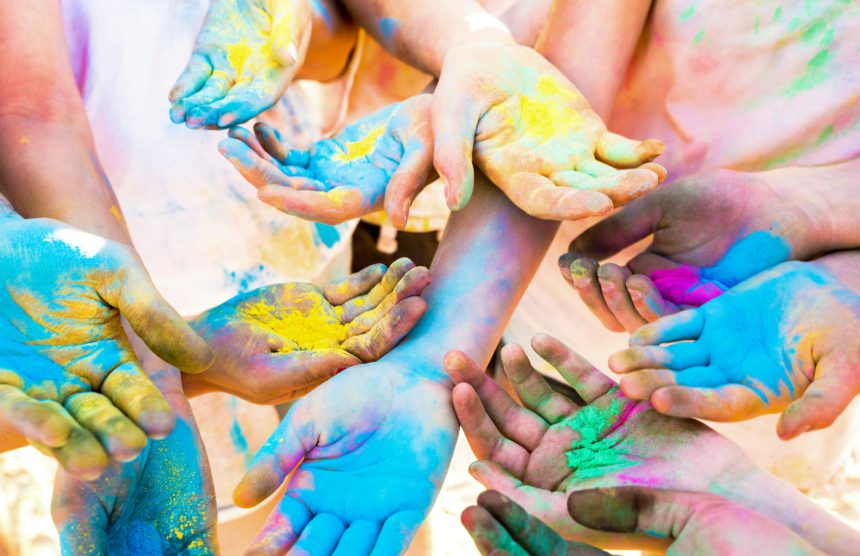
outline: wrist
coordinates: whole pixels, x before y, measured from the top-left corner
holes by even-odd
[[[439,79],[446,59],[450,56],[467,49],[474,49],[464,51],[469,52],[500,48],[519,47],[510,32],[499,20],[484,12],[464,16],[460,25],[454,25],[444,39],[440,40],[428,63],[430,73]]]

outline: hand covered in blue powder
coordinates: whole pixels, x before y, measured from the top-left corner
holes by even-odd
[[[794,175],[792,168],[754,174],[724,170],[689,177],[665,186],[642,198],[584,232],[571,243],[569,250],[559,261],[561,272],[591,310],[609,330],[632,332],[648,322],[688,307],[699,306],[752,276],[791,258],[805,258],[827,249],[828,234],[823,229],[828,218],[819,209],[815,190]],[[611,263],[597,264],[652,234],[652,243],[623,266]]]
[[[332,138],[319,141],[308,151],[287,149],[274,130],[261,122],[255,126],[256,136],[241,128],[231,129],[229,138],[220,143],[220,151],[258,191],[258,197],[266,203],[295,216],[328,224],[337,224],[385,208],[393,224],[400,228],[405,226],[411,204],[427,183],[432,172],[433,138],[429,120],[430,95],[424,94],[388,106],[347,126]]]
[[[302,64],[311,34],[311,9],[308,0],[212,0],[206,19],[196,41],[190,60],[168,95],[171,105],[170,118],[175,123],[185,122],[191,128],[208,127],[223,128],[242,123],[258,115],[276,103],[282,96]]]
[[[147,437],[162,438],[172,430],[175,419],[168,403],[142,372],[122,325],[121,316],[125,317],[133,330],[164,360],[181,366],[187,371],[202,372],[212,362],[212,351],[158,293],[140,262],[129,248],[49,219],[14,220],[0,225],[0,371],[0,425],[19,433],[40,449],[54,456],[66,470],[88,480],[97,477],[108,464],[108,455],[119,461],[130,461],[145,447]]]
[[[379,263],[347,277],[320,286],[304,283],[275,284],[241,294],[195,318],[191,325],[215,350],[216,362],[208,371],[183,380],[188,395],[216,390],[232,394],[256,403],[278,404],[301,397],[345,368],[378,359],[393,348],[412,328],[426,311],[426,304],[420,295],[430,281],[430,272],[401,257],[388,268]]]
[[[639,329],[630,339],[631,348],[613,355],[610,360],[612,371],[625,374],[621,382],[624,393],[636,399],[649,399],[657,410],[670,415],[725,421],[743,420],[767,413],[783,412],[776,431],[785,440],[805,432],[829,426],[860,390],[860,355],[854,347],[860,327],[860,295],[847,287],[817,262],[786,262],[764,272],[700,307],[660,319]]]
[[[661,488],[707,492],[722,480],[750,470],[755,466],[737,446],[697,421],[666,417],[652,410],[649,404],[626,398],[613,381],[554,338],[542,334],[533,338],[532,345],[536,352],[556,368],[575,391],[570,398],[555,392],[538,372],[534,370],[520,346],[507,346],[501,351],[504,370],[523,406],[518,404],[463,353],[454,351],[446,356],[445,365],[456,385],[453,392],[454,407],[469,443],[479,460],[470,466],[470,473],[487,488],[500,491],[568,539],[602,543],[607,537],[572,521],[567,512],[567,497],[570,492],[586,489],[645,484]],[[632,540],[639,546],[648,546],[649,539],[643,536]],[[571,398],[581,396],[582,406]]]
[[[60,534],[62,553],[69,556],[74,555],[160,556],[164,554],[209,555],[218,553],[216,534],[217,509],[207,457],[177,372],[171,368],[151,375],[177,414],[176,427],[166,438],[148,443],[138,458],[131,462],[112,464],[101,478],[92,482],[85,482],[60,470],[56,479],[52,506],[52,513]]]
[[[274,492],[292,472],[287,491],[251,547],[251,554],[352,554],[394,555],[404,552],[430,508],[442,482],[456,439],[456,422],[449,409],[450,386],[411,374],[409,365],[384,358],[377,362],[353,367],[335,376],[292,406],[279,427],[255,457],[233,496],[241,507],[255,506]]]

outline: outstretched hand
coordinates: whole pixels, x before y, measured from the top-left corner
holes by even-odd
[[[220,146],[220,151],[258,191],[261,200],[287,213],[310,220],[335,224],[371,213],[384,207],[393,224],[400,228],[405,226],[411,204],[427,183],[432,172],[433,138],[429,122],[430,95],[422,94],[386,107],[347,126],[332,138],[319,141],[308,151],[290,149],[280,142],[276,131],[262,123],[256,124],[254,136],[243,128],[234,128]]]
[[[163,438],[174,428],[174,414],[162,395],[141,370],[124,331],[121,316],[158,356],[190,373],[203,371],[212,363],[212,351],[158,293],[137,257],[124,246],[49,219],[13,220],[0,227],[0,311],[0,424],[26,437],[36,447],[55,456],[67,471],[85,479],[95,479],[108,465],[108,456],[122,462],[135,458],[146,445],[146,437]]]
[[[374,265],[348,277],[320,286],[304,283],[293,283],[268,286],[240,295],[204,313],[192,321],[192,326],[215,348],[216,364],[204,373],[187,380],[198,381],[257,403],[277,404],[300,397],[345,368],[376,360],[393,348],[412,328],[425,312],[426,305],[420,295],[431,279],[429,271],[404,258],[394,262],[388,270],[383,264]]]
[[[311,34],[311,9],[308,0],[212,0],[210,7],[188,64],[171,90],[169,96],[171,104],[170,118],[175,123],[185,122],[191,128],[208,127],[223,128],[242,123],[260,114],[279,100],[302,64]]]
[[[860,327],[860,294],[843,285],[836,277],[816,263],[786,262],[764,272],[700,307],[660,319],[639,329],[630,339],[631,348],[613,355],[610,360],[612,371],[625,374],[621,382],[624,393],[636,399],[650,399],[656,409],[670,415],[725,421],[743,420],[766,413],[783,412],[776,431],[785,440],[805,432],[830,426],[860,390],[860,357],[851,346],[856,345],[856,332]]]
[[[447,203],[452,210],[461,210],[470,198],[474,181],[473,161],[517,206],[530,215],[546,219],[565,220],[605,214],[654,188],[665,176],[665,169],[650,162],[663,151],[663,144],[658,140],[634,141],[609,132],[583,96],[565,76],[532,48],[500,45],[463,45],[451,51],[446,57],[432,103],[432,121],[435,140],[435,168],[446,182]]]

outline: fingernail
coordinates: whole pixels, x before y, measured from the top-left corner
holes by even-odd
[[[227,113],[220,116],[218,123],[220,127],[227,127],[231,125],[236,119],[236,115],[231,113]]]
[[[642,300],[644,298],[643,297],[642,293],[637,290],[628,288],[628,291],[631,298],[634,302],[638,302]]]

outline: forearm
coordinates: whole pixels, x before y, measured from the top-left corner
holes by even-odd
[[[357,23],[366,30],[392,54],[427,73],[439,78],[444,59],[448,52],[459,46],[478,43],[496,43],[508,45],[514,44],[514,40],[505,26],[473,0],[441,0],[434,2],[419,0],[344,0],[345,5]]]
[[[311,36],[304,62],[298,72],[296,78],[325,82],[331,81],[341,75],[349,62],[350,54],[355,46],[359,30],[337,0],[311,0],[312,18],[312,27]]]

